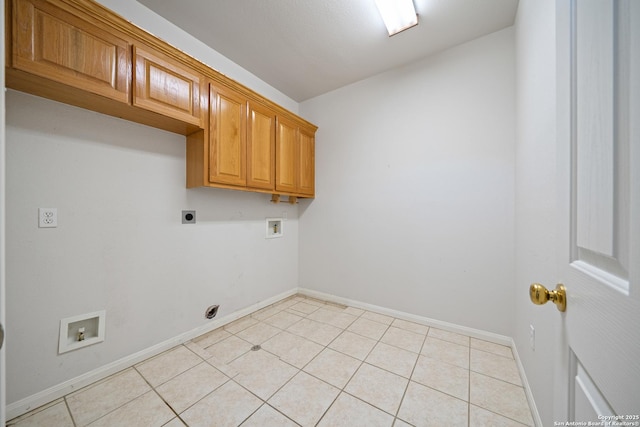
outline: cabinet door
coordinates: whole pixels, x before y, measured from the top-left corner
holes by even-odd
[[[299,148],[298,139],[298,128],[297,123],[283,117],[277,117],[276,148],[276,190],[281,192],[296,193],[297,189],[298,163]]]
[[[200,84],[201,76],[194,71],[188,69],[181,64],[151,50],[134,45],[134,55],[135,69],[133,75],[135,90],[132,105],[189,123],[198,127],[202,127],[202,119],[200,111]]]
[[[241,186],[246,186],[246,108],[247,102],[246,98],[229,89],[210,85],[210,117],[209,182]]]
[[[272,190],[275,188],[275,135],[276,121],[275,112],[259,104],[249,101],[248,108],[248,112],[249,122],[247,132],[247,187]]]
[[[299,135],[299,149],[298,186],[298,190],[301,194],[313,196],[315,191],[315,132],[312,130],[300,128]]]
[[[99,95],[123,102],[129,102],[129,89],[128,76],[131,62],[129,44],[110,31],[108,32],[89,23],[46,2],[38,0],[13,0],[13,23],[12,66],[17,69],[81,89]]]

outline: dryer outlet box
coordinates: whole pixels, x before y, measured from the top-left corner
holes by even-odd
[[[194,210],[183,210],[182,213],[182,224],[195,224],[196,222],[196,211]]]

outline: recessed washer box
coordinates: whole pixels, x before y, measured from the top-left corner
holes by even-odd
[[[74,350],[104,341],[105,331],[105,320],[106,312],[104,310],[62,319],[60,323],[59,350],[59,354],[65,353]]]
[[[274,238],[278,238],[283,236],[283,222],[282,218],[266,218],[266,238],[269,239]]]

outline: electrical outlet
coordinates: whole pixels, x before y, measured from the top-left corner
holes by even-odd
[[[533,325],[530,325],[529,337],[530,343],[530,347],[532,351],[535,351],[535,329]]]
[[[183,210],[182,213],[182,224],[195,224],[196,222],[196,211],[194,210]]]
[[[39,211],[39,228],[53,228],[57,227],[57,208],[39,208],[38,213]]]

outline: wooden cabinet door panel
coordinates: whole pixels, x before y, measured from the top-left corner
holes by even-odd
[[[297,124],[294,122],[282,117],[278,117],[277,122],[276,145],[276,190],[284,192],[295,193],[297,188],[298,163],[297,159],[298,155],[298,133]]]
[[[210,147],[209,178],[210,182],[242,186],[246,186],[246,98],[232,91],[211,85],[210,90]]]
[[[249,124],[247,130],[247,186],[249,187],[272,190],[275,188],[275,126],[276,120],[274,112],[268,108],[256,103],[249,101],[248,108],[249,116]]]
[[[202,128],[202,118],[200,112],[200,75],[173,61],[155,54],[138,46],[134,46],[134,53],[135,69],[133,78],[135,87],[135,91],[133,99],[133,105],[198,126]]]
[[[299,156],[298,185],[298,191],[303,194],[313,196],[315,191],[315,137],[314,132],[301,128],[299,134]]]
[[[123,102],[129,102],[129,85],[128,81],[130,62],[129,44],[113,33],[105,31],[79,18],[45,2],[37,0],[14,0],[13,29],[13,46],[12,64],[14,68],[70,85],[90,92]]]

